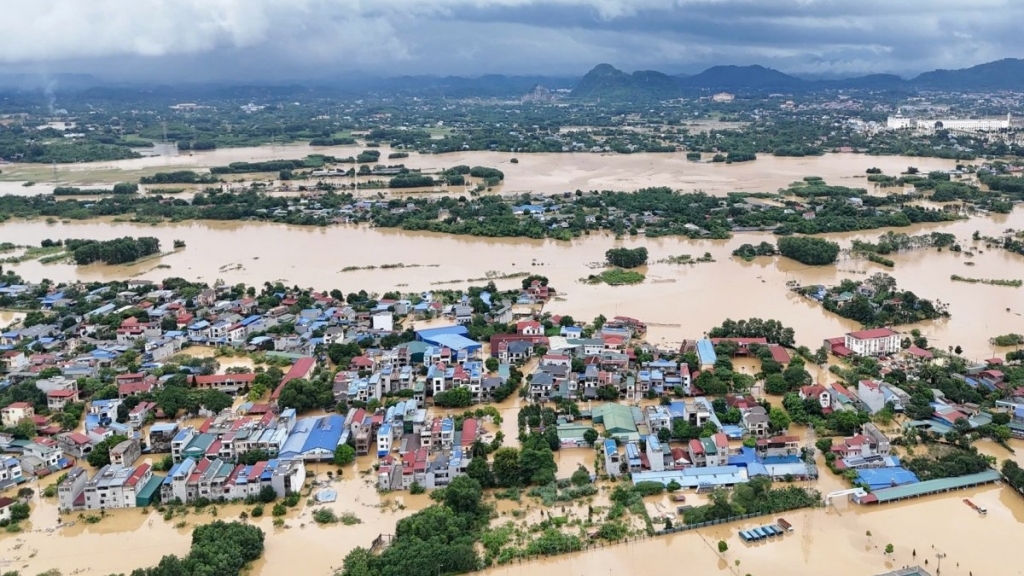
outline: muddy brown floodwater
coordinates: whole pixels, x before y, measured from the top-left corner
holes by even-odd
[[[6,266],[30,280],[95,281],[140,277],[156,280],[170,277],[260,285],[267,280],[323,290],[418,291],[482,284],[487,274],[536,273],[548,276],[560,294],[545,310],[588,320],[600,314],[637,316],[649,324],[648,340],[667,346],[698,336],[726,318],[773,317],[796,330],[797,342],[816,349],[823,338],[839,335],[857,327],[788,291],[787,282],[830,284],[876,272],[891,273],[903,288],[950,305],[951,319],[917,325],[936,347],[962,346],[966,357],[979,360],[1004,351],[987,344],[991,335],[1024,331],[1022,289],[951,282],[950,274],[982,278],[1024,278],[1024,257],[971,242],[972,232],[998,236],[1005,228],[1024,229],[1024,212],[895,230],[911,234],[939,231],[953,233],[973,255],[929,250],[894,255],[894,270],[856,259],[814,269],[779,257],[740,262],[729,255],[739,244],[776,240],[771,234],[751,233],[720,241],[669,238],[620,240],[598,233],[573,241],[462,237],[353,226],[318,228],[239,222],[195,222],[149,225],[98,220],[82,222],[8,221],[0,225],[0,240],[35,246],[43,239],[157,236],[166,248],[176,239],[186,240],[187,249],[130,266],[83,266],[32,261]],[[1020,569],[1008,564],[1024,518],[1024,500],[1007,487],[987,487],[872,509],[841,502],[834,508],[784,514],[797,531],[770,542],[748,546],[738,539],[736,524],[526,564],[494,568],[488,574],[619,574],[684,572],[688,574],[817,575],[862,576],[928,560],[933,569],[941,551],[943,576],[1018,574]],[[546,192],[599,188],[631,189],[655,184],[720,193],[738,190],[773,190],[810,174],[838,184],[864,185],[864,169],[875,165],[892,174],[911,164],[925,170],[951,167],[953,163],[934,159],[840,155],[801,159],[765,157],[753,163],[728,166],[687,163],[681,155],[521,155],[519,165],[498,153],[464,153],[436,157],[413,155],[406,165],[428,168],[465,164],[498,166],[508,174],[503,192],[530,190]],[[77,524],[57,530],[56,502],[35,497],[30,530],[17,535],[0,532],[0,569],[32,574],[57,567],[64,573],[114,574],[157,563],[163,554],[187,554],[192,525],[213,520],[209,512],[165,521],[157,511],[115,510],[93,525],[68,515]],[[333,510],[357,514],[360,525],[320,527],[311,522],[312,508],[303,504],[285,517],[286,528],[275,528],[271,516],[251,520],[267,533],[265,553],[252,569],[252,575],[331,574],[352,547],[368,545],[379,533],[393,533],[396,521],[431,503],[427,495],[377,494],[372,483],[372,458],[358,458],[331,487],[340,493]],[[178,157],[167,156],[62,168],[62,177],[117,179],[143,170],[220,165],[234,161],[300,157],[314,151],[346,157],[357,150],[289,146],[226,150]],[[646,245],[651,261],[644,284],[620,288],[579,283],[610,247]],[[487,433],[504,432],[506,445],[516,445],[518,397],[497,405],[505,421],[487,425]],[[559,476],[568,476],[580,463],[593,470],[594,451],[565,449],[558,454]],[[662,259],[687,253],[697,258],[708,251],[716,262],[685,266],[656,263]],[[982,443],[979,449],[1000,459],[1023,457],[1024,442],[1012,441],[1016,456],[995,445]],[[872,240],[883,230],[827,236],[847,247],[853,239]],[[846,486],[826,472],[816,485],[825,493]],[[217,518],[234,519],[249,506],[219,506]],[[990,509],[982,519],[961,502],[967,496]],[[222,366],[252,366],[244,359],[220,358]],[[4,170],[7,179],[36,167],[14,166]],[[646,504],[655,513],[669,504],[654,497]],[[495,281],[501,290],[520,285],[516,278]],[[0,327],[16,319],[15,313],[0,311]],[[738,360],[736,369],[753,372],[756,365]],[[730,549],[720,557],[716,541],[725,539]],[[321,483],[332,466],[313,469]],[[515,505],[502,501],[498,509],[507,514]],[[0,193],[11,193],[17,185],[3,184]],[[882,551],[891,542],[896,551],[888,557]],[[213,349],[195,349],[196,355],[214,354]],[[379,268],[401,262],[406,268]]]
[[[434,155],[413,154],[399,161],[414,169],[437,170],[462,164],[497,167],[506,174],[501,193],[557,193],[577,190],[631,190],[654,186],[666,186],[687,191],[698,190],[718,195],[736,191],[772,192],[806,176],[819,176],[832,184],[868,188],[865,173],[868,168],[877,167],[887,174],[898,174],[913,165],[923,172],[954,168],[956,161],[933,158],[836,154],[798,158],[761,155],[756,161],[734,164],[689,162],[684,153],[658,154],[572,154],[550,153],[526,154],[477,151]],[[242,161],[250,162],[277,159],[299,159],[313,153],[344,157],[358,155],[362,147],[310,147],[306,145],[288,145],[217,149],[213,151],[151,156],[135,159],[56,166],[57,180],[62,185],[94,186],[128,180],[137,181],[139,176],[161,171],[207,168]],[[54,186],[53,167],[30,164],[12,164],[4,168],[0,194],[38,194],[51,192]],[[23,181],[38,181],[34,187],[21,187]],[[381,147],[385,158],[390,149]],[[245,175],[224,178],[231,181]]]
[[[981,278],[1024,278],[1024,257],[970,241],[972,232],[998,236],[1005,228],[1024,229],[1024,211],[1017,209],[1012,214],[894,229],[909,234],[943,231],[955,234],[965,247],[979,252],[975,256],[947,251],[923,250],[893,255],[896,266],[890,270],[864,260],[844,260],[836,266],[808,267],[784,258],[761,258],[746,263],[729,256],[742,243],[775,242],[771,233],[744,233],[721,241],[678,238],[628,238],[620,241],[607,234],[595,234],[570,242],[508,238],[498,239],[370,228],[365,226],[299,227],[265,223],[195,222],[154,225],[100,221],[73,222],[9,221],[0,225],[0,238],[36,246],[44,238],[109,238],[152,235],[169,247],[175,238],[186,240],[187,248],[157,259],[126,266],[24,263],[8,266],[29,279],[102,281],[136,276],[157,280],[172,276],[203,280],[260,285],[267,280],[317,289],[366,290],[381,293],[398,288],[411,291],[464,287],[483,283],[488,272],[545,274],[561,294],[546,310],[588,320],[600,314],[638,316],[651,326],[647,339],[667,345],[702,333],[726,318],[773,317],[796,329],[797,342],[816,349],[822,340],[856,328],[854,323],[828,313],[787,290],[786,282],[833,284],[844,278],[864,278],[875,271],[892,274],[903,288],[950,305],[952,319],[915,325],[938,347],[962,346],[968,358],[983,358],[1006,350],[992,349],[987,340],[997,334],[1023,331],[1024,293],[1018,288],[952,282],[951,274]],[[609,247],[646,245],[651,255],[645,283],[623,287],[581,284],[579,279],[595,272],[588,264],[602,261]],[[657,264],[657,260],[680,254],[699,256],[708,251],[717,261],[693,265]],[[846,247],[853,239],[874,240],[883,230],[826,235]],[[519,278],[495,281],[502,290],[519,285]],[[399,264],[406,268],[378,268],[383,264]],[[344,267],[379,267],[343,272]]]

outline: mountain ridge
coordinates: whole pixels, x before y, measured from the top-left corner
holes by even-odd
[[[583,76],[572,93],[572,98],[583,99],[616,98],[643,99],[663,99],[677,97],[696,91],[735,91],[739,92],[788,91],[811,91],[825,89],[911,90],[928,89],[950,91],[987,90],[1024,90],[1024,59],[1008,58],[955,70],[932,70],[907,79],[891,74],[872,74],[841,79],[819,80],[804,79],[770,68],[758,65],[739,66],[731,65],[713,66],[697,74],[669,76],[656,71],[646,70],[628,74],[607,63],[600,64]],[[674,90],[664,82],[660,82],[656,91],[636,78],[639,73],[645,78],[656,77],[675,81]],[[610,86],[609,79],[614,79],[614,86]]]

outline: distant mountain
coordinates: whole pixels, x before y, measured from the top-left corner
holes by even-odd
[[[824,88],[837,88],[854,89],[877,90],[889,90],[904,89],[909,87],[907,81],[897,75],[887,74],[873,74],[865,76],[848,78],[834,80],[817,81],[818,85]]]
[[[939,70],[923,73],[910,81],[913,86],[924,89],[952,91],[975,90],[1024,90],[1024,60],[1008,58],[963,69],[953,70]]]
[[[744,89],[759,90],[785,90],[802,89],[806,87],[807,82],[798,78],[783,73],[776,70],[757,65],[750,66],[714,66],[698,74],[682,79],[681,83],[684,88],[719,90],[740,90]]]
[[[905,91],[922,89],[961,92],[977,90],[1005,90],[1024,91],[1024,59],[1004,59],[959,70],[938,70],[924,73],[908,81],[894,74],[874,74],[858,77],[824,80],[810,80],[798,78],[776,70],[757,65],[747,66],[715,66],[693,76],[681,75],[669,76],[655,71],[638,71],[631,75],[605,63],[597,66],[584,77],[572,92],[574,98],[593,100],[599,99],[620,100],[668,99],[695,92],[721,91],[738,92],[792,92],[836,89],[889,90]]]

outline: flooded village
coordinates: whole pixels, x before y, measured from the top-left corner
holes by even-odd
[[[250,221],[137,222],[101,219],[16,219],[0,222],[0,238],[17,244],[0,277],[3,418],[0,571],[120,574],[189,553],[193,529],[218,520],[239,521],[265,532],[265,547],[249,574],[342,573],[346,554],[364,548],[379,556],[402,546],[398,522],[435,505],[429,494],[467,477],[484,486],[482,501],[492,509],[474,545],[486,574],[661,572],[676,564],[695,574],[878,574],[918,565],[933,575],[1009,574],[1005,556],[1024,517],[1024,503],[1003,462],[1021,463],[1024,431],[1024,372],[1016,341],[999,346],[993,338],[1022,332],[1020,287],[951,281],[951,275],[1006,279],[1017,276],[1022,257],[989,240],[1024,227],[1019,207],[1006,214],[980,213],[945,222],[820,235],[844,249],[835,265],[809,266],[783,256],[733,257],[740,245],[776,242],[771,231],[736,232],[726,239],[592,233],[570,240],[462,236],[351,224],[314,227]],[[665,185],[721,194],[779,188],[812,173],[839,184],[879,165],[898,173],[907,158],[842,155],[733,165],[687,164],[672,157],[531,155],[509,165],[501,152],[452,154],[451,163],[498,165],[508,172],[501,194]],[[886,279],[950,312],[945,316],[896,324],[865,323],[832,311],[794,287],[831,291],[845,302],[860,296],[877,311],[916,306],[903,298],[841,293],[846,279],[873,286]],[[123,265],[17,257],[48,239],[86,238],[101,241],[145,235],[181,248]],[[955,237],[958,250],[926,248],[891,253],[892,267],[857,256],[851,247],[891,230],[912,236],[941,232]],[[643,283],[619,286],[588,282],[614,249],[647,249]],[[181,158],[128,160],[67,170],[143,170],[156,162],[201,166],[203,153]],[[211,151],[210,165],[288,156],[280,148]],[[951,170],[953,161],[913,159],[929,170]],[[750,530],[782,526],[780,535],[753,537]],[[754,507],[751,490],[774,507]]]

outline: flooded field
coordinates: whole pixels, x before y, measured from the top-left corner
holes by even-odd
[[[188,248],[138,264],[118,266],[26,262],[9,267],[29,279],[104,281],[138,276],[158,280],[172,276],[216,282],[260,284],[269,280],[318,289],[365,290],[381,293],[398,288],[411,291],[458,288],[486,282],[487,274],[537,273],[548,276],[561,295],[547,306],[549,311],[588,320],[600,314],[637,316],[650,324],[649,340],[666,345],[699,335],[726,318],[775,317],[796,330],[798,343],[817,348],[822,340],[856,328],[855,323],[830,314],[787,290],[786,282],[833,284],[844,278],[863,278],[874,272],[887,272],[919,296],[949,302],[952,318],[918,326],[934,344],[943,347],[961,345],[969,358],[990,357],[993,351],[987,340],[997,334],[1020,330],[1024,308],[1020,288],[951,282],[951,274],[983,278],[1020,278],[1024,257],[971,243],[970,236],[976,229],[985,235],[997,235],[1007,228],[1024,229],[1024,211],[1018,209],[1011,214],[895,229],[910,235],[938,230],[955,234],[963,245],[980,251],[974,257],[948,251],[923,250],[893,255],[896,265],[892,270],[861,260],[842,261],[837,266],[809,267],[783,258],[761,258],[747,263],[729,256],[742,243],[774,242],[776,237],[766,233],[743,233],[724,241],[671,238],[617,240],[611,235],[595,234],[570,242],[516,238],[483,238],[350,226],[320,228],[237,222],[195,222],[155,225],[101,221],[72,222],[12,221],[0,224],[0,236],[34,246],[46,238],[108,238],[155,235],[167,247],[176,239],[185,239]],[[716,262],[691,265],[649,264],[644,284],[622,287],[582,284],[578,280],[595,272],[589,264],[603,261],[605,251],[615,246],[647,246],[651,262],[685,253],[697,257],[708,251]],[[873,240],[883,230],[827,235],[845,247],[854,239]],[[502,290],[519,285],[520,279],[495,280]],[[400,264],[405,268],[378,268],[383,264]],[[365,269],[344,271],[347,266]]]
[[[1012,549],[1020,531],[1020,523],[1024,516],[1024,500],[1005,487],[989,487],[880,507],[869,508],[840,503],[837,508],[807,510],[782,514],[794,527],[794,533],[754,544],[745,544],[738,536],[738,531],[767,523],[775,518],[731,524],[522,564],[514,564],[485,571],[488,576],[518,575],[539,576],[553,573],[594,575],[613,574],[668,574],[671,566],[685,567],[685,574],[719,574],[763,576],[816,576],[824,574],[840,576],[867,576],[918,563],[934,574],[939,554],[945,555],[941,560],[942,576],[999,575],[1017,574],[1017,570],[1006,565],[1008,556],[991,552]],[[990,509],[987,517],[980,517],[961,502],[966,496]],[[964,538],[964,534],[985,533],[986,543],[981,546],[976,538]],[[729,548],[724,554],[718,554],[717,541],[724,540]],[[883,550],[891,542],[895,551],[887,556]]]
[[[997,235],[1007,228],[1024,229],[1024,212],[895,230],[911,234],[939,231],[953,233],[973,255],[929,250],[893,255],[893,270],[858,259],[815,269],[782,258],[760,258],[750,263],[732,259],[730,252],[743,243],[774,242],[772,234],[752,233],[721,241],[672,238],[616,240],[612,235],[594,234],[571,242],[450,236],[354,226],[319,228],[238,222],[195,222],[149,225],[98,220],[83,222],[10,221],[0,224],[0,239],[34,246],[44,239],[157,236],[167,250],[176,238],[187,241],[186,249],[128,266],[47,264],[31,261],[5,266],[29,279],[101,281],[137,277],[159,280],[170,277],[260,285],[269,280],[321,290],[368,291],[452,289],[486,282],[488,276],[535,272],[547,276],[560,295],[544,310],[588,321],[599,314],[636,316],[649,324],[648,340],[668,347],[699,335],[726,318],[773,317],[796,330],[797,343],[816,348],[825,339],[858,327],[789,292],[787,282],[832,284],[882,271],[894,276],[901,287],[950,305],[951,319],[918,326],[935,347],[962,346],[966,357],[978,359],[1005,352],[987,344],[992,335],[1024,331],[1023,289],[951,282],[950,275],[1005,279],[1024,278],[1024,257],[972,243],[970,234]],[[784,538],[750,546],[739,541],[737,530],[754,524],[729,525],[536,562],[495,568],[487,574],[604,574],[668,573],[670,567],[685,567],[686,574],[817,575],[862,576],[928,560],[932,570],[943,552],[942,575],[1009,575],[1005,555],[990,550],[1010,550],[1024,520],[1024,500],[1005,486],[991,486],[872,509],[839,502],[836,507],[784,514],[797,530]],[[461,164],[497,166],[507,174],[502,192],[628,189],[657,185],[721,194],[738,190],[774,190],[807,175],[819,175],[832,183],[865,186],[864,169],[875,165],[891,175],[913,165],[924,171],[952,167],[953,162],[934,159],[832,155],[816,158],[771,158],[731,166],[687,163],[682,155],[523,154],[515,165],[510,154],[475,152],[404,159],[407,166],[432,169]],[[0,533],[0,571],[109,574],[154,564],[165,554],[188,552],[191,526],[215,519],[209,511],[166,521],[157,510],[114,510],[92,525],[73,515],[61,519],[77,523],[59,530],[56,500],[35,497],[30,531],[17,534]],[[333,573],[349,550],[393,531],[397,520],[431,504],[428,495],[378,494],[374,488],[373,457],[361,457],[330,485],[340,496],[330,507],[338,513],[354,513],[362,523],[324,527],[312,523],[312,507],[304,503],[284,517],[285,527],[274,527],[271,515],[248,519],[267,532],[265,556],[250,571],[257,576]],[[208,167],[232,162],[302,157],[310,152],[349,156],[359,148],[311,148],[307,146],[270,146],[58,167],[60,182],[107,183],[171,169]],[[643,245],[651,252],[644,284],[620,288],[579,283],[611,247]],[[0,194],[49,192],[43,184],[23,189],[18,180],[45,181],[51,167],[5,166]],[[506,446],[516,446],[519,398],[496,405],[504,422],[485,426],[488,435],[503,431]],[[580,464],[594,470],[594,450],[565,448],[556,455],[559,477],[568,477]],[[523,503],[498,502],[503,517],[540,515],[536,504],[524,498]],[[991,443],[981,443],[978,449],[999,459],[1024,459],[1024,443],[1014,441],[1015,455]],[[655,262],[685,253],[697,258],[707,251],[716,261],[689,266]],[[828,236],[846,247],[853,239],[874,240],[883,230]],[[822,466],[823,475],[815,486],[825,493],[846,486]],[[234,519],[252,506],[217,506],[217,518]],[[254,366],[248,358],[218,357],[221,368]],[[990,509],[981,519],[961,502],[967,496]],[[325,488],[332,466],[320,466],[308,472]],[[667,497],[646,502],[652,514],[672,508]],[[0,328],[16,320],[20,314],[0,310]],[[502,290],[519,286],[519,277],[494,281]],[[216,349],[192,347],[187,354],[213,357]],[[753,374],[757,363],[740,360],[735,369]],[[716,541],[725,539],[730,549],[720,556]],[[962,535],[984,533],[984,544]],[[803,437],[807,431],[794,425],[789,433]],[[33,486],[39,492],[54,477]],[[823,381],[829,376],[809,366]],[[890,542],[895,553],[883,554]]]
[[[734,164],[689,162],[683,152],[667,154],[573,154],[551,153],[525,154],[477,151],[434,155],[413,153],[400,162],[411,168],[435,171],[462,164],[497,167],[507,175],[501,191],[505,193],[555,193],[577,190],[631,190],[654,186],[666,186],[687,191],[698,190],[719,195],[737,191],[774,191],[806,176],[819,176],[833,184],[868,187],[865,172],[868,168],[877,167],[887,174],[897,174],[914,165],[922,172],[954,168],[955,161],[932,158],[838,154],[799,158],[762,155],[755,161]],[[339,158],[357,155],[362,147],[314,147],[297,145],[218,149],[213,151],[149,156],[136,159],[56,166],[56,177],[50,165],[14,164],[6,166],[0,179],[0,194],[35,194],[51,192],[57,181],[59,185],[94,186],[138,179],[157,172],[184,169],[200,170],[240,161],[260,161],[276,159],[299,159],[311,154],[331,155]],[[230,175],[227,180],[253,177],[245,175]],[[37,182],[33,187],[22,187],[24,181]],[[384,158],[390,150],[386,146],[380,148]]]

